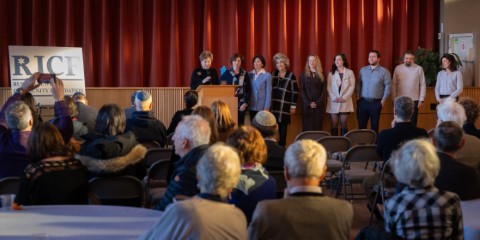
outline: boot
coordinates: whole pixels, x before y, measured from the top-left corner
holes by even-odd
[[[341,128],[341,136],[344,136],[348,131],[348,129],[346,128]]]
[[[338,128],[331,128],[331,136],[338,136]]]

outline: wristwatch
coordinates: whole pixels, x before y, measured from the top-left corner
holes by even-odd
[[[16,93],[22,94],[23,90],[23,88],[18,88],[15,90],[15,94]]]

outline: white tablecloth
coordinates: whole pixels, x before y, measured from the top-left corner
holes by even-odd
[[[465,240],[480,240],[480,199],[476,200],[466,201],[464,201],[461,203],[463,219],[464,231],[464,236]]]
[[[116,206],[86,205],[55,205],[51,206],[27,206],[22,210],[18,211],[12,210],[4,211],[0,211],[0,239],[86,239],[90,240],[101,239],[136,239],[154,224],[161,216],[163,212],[148,209]]]

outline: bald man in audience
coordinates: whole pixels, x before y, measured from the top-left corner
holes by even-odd
[[[474,136],[464,133],[465,144],[463,146],[456,154],[455,159],[460,162],[473,167],[480,172],[480,140]],[[452,121],[456,123],[461,126],[465,123],[466,119],[466,114],[464,109],[459,103],[455,102],[455,98],[446,98],[444,103],[437,105],[437,111],[438,125],[442,122],[448,121]]]
[[[85,94],[81,92],[76,92],[72,97],[77,106],[78,113],[78,117],[77,118],[79,122],[85,123],[89,132],[95,132],[96,120],[98,113],[98,109],[88,106],[88,102],[87,98]]]
[[[324,196],[319,185],[326,173],[327,168],[326,163],[326,151],[321,145],[314,141],[310,140],[299,140],[289,146],[285,154],[284,164],[285,166],[284,172],[285,178],[288,183],[288,189],[286,189],[286,198],[277,200],[266,200],[259,202],[253,215],[253,219],[249,227],[249,233],[250,239],[349,239],[350,232],[353,219],[353,208],[351,204],[346,201]]]
[[[152,97],[150,93],[143,91],[138,91],[136,95],[134,103],[135,103],[136,111],[132,114],[131,118],[127,119],[126,126],[126,131],[132,131],[136,136],[138,142],[156,142],[162,147],[166,146],[167,139],[166,128],[163,123],[156,118],[153,111],[151,111],[152,107]]]
[[[226,201],[227,197],[239,180],[240,172],[240,159],[237,152],[232,148],[227,146],[222,143],[217,143],[211,147],[200,160],[196,168],[200,193],[193,198],[177,202],[170,205],[165,211],[158,222],[147,232],[139,239],[234,239],[243,240],[247,239],[247,223],[244,214],[237,208]]]
[[[439,124],[436,128],[433,137],[433,143],[436,147],[438,156],[440,160],[440,171],[435,180],[435,186],[440,190],[456,193],[462,201],[476,199],[480,198],[480,175],[473,166],[466,165],[456,160],[455,159],[457,151],[462,148],[465,142],[464,133],[461,127],[456,122],[447,121]]]
[[[181,157],[179,160],[174,163],[174,171],[168,185],[166,192],[155,209],[164,211],[167,206],[173,202],[175,197],[179,195],[188,196],[193,196],[199,193],[199,189],[197,187],[197,173],[195,168],[199,160],[207,150],[209,146],[211,131],[209,123],[199,115],[193,115],[189,116],[184,116],[182,120],[178,125],[172,138],[174,145],[175,153]]]

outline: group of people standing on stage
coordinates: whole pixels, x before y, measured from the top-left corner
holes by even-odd
[[[378,50],[370,50],[368,57],[369,65],[361,68],[356,81],[354,72],[349,67],[347,56],[343,53],[339,53],[334,56],[333,63],[328,73],[324,73],[320,59],[316,54],[312,53],[307,56],[305,67],[300,76],[299,85],[295,74],[289,70],[290,64],[289,58],[284,53],[276,53],[273,57],[274,71],[270,74],[265,69],[266,61],[263,55],[255,55],[252,60],[254,69],[248,73],[242,66],[245,57],[237,53],[233,54],[230,58],[231,67],[224,71],[219,78],[216,70],[212,68],[213,54],[209,51],[202,52],[199,57],[201,65],[192,72],[190,89],[195,89],[200,85],[238,85],[236,92],[238,99],[238,125],[244,124],[247,110],[252,120],[258,111],[265,110],[272,112],[275,116],[279,127],[279,145],[286,146],[287,127],[291,120],[291,115],[295,113],[298,93],[302,102],[302,131],[315,130],[322,130],[324,111],[330,114],[332,135],[344,135],[348,130],[348,115],[354,112],[352,96],[356,92],[357,118],[359,129],[365,129],[370,119],[371,129],[378,133],[380,114],[388,97],[408,96],[415,101],[415,111],[411,121],[415,126],[417,122],[418,111],[425,99],[426,86],[424,74],[422,67],[414,63],[415,59],[414,53],[406,51],[403,57],[403,63],[397,66],[393,74],[393,82],[389,70],[379,65],[381,57]],[[442,71],[438,73],[435,94],[437,101],[441,103],[445,97],[458,98],[463,88],[462,74],[457,70],[459,64],[453,55],[446,53],[441,58]]]

